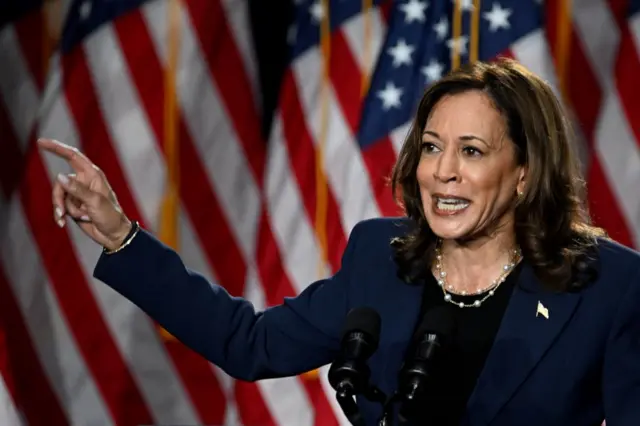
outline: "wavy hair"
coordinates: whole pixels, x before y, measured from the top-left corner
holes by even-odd
[[[513,60],[500,59],[490,63],[477,62],[458,68],[428,88],[420,101],[412,125],[391,175],[391,186],[395,199],[415,226],[404,235],[391,241],[401,277],[408,282],[414,282],[428,275],[432,263],[436,237],[426,220],[417,180],[416,172],[421,155],[422,132],[432,110],[442,97],[472,90],[479,90],[486,94],[505,120],[509,136],[514,143],[518,165],[527,165],[527,185],[515,208],[515,233],[525,261],[533,267],[535,273],[545,286],[560,291],[571,289],[576,266],[597,245],[597,238],[607,236],[603,230],[592,225],[586,205],[586,188],[573,141],[573,135],[567,118],[559,101],[548,84]]]

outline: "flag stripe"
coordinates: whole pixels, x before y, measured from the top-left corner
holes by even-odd
[[[0,354],[4,358],[2,375],[15,398],[21,403],[20,411],[24,413],[27,422],[34,425],[46,423],[60,425],[69,424],[68,420],[44,372],[32,342],[22,313],[10,286],[8,279],[0,262],[0,320],[4,347],[0,348]]]
[[[161,87],[163,79],[162,69],[141,12],[137,11],[119,19],[115,26],[115,31],[120,41],[119,46],[131,77],[130,90],[139,94],[139,104],[132,111],[142,111],[145,116],[145,125],[148,119],[148,144],[141,144],[140,135],[128,133],[114,139],[122,152],[132,146],[139,150],[143,145],[145,153],[135,155],[119,154],[124,162],[134,159],[129,170],[137,170],[140,175],[137,179],[130,179],[134,188],[141,182],[157,184],[154,188],[139,187],[136,192],[147,194],[138,198],[146,201],[145,221],[153,229],[157,229],[158,218],[157,214],[166,171],[163,164],[158,172],[149,169],[150,152],[155,153],[163,149],[164,128],[162,122],[164,118],[163,112],[164,94],[156,88]],[[224,409],[225,399],[217,379],[208,362],[180,343],[170,340],[163,343],[172,360],[191,401],[198,412],[199,417],[203,423],[220,423],[224,417]],[[133,66],[140,59],[141,55],[145,58],[146,68]],[[144,174],[161,177],[156,180],[145,179]],[[128,140],[127,135],[132,135],[135,139]],[[195,240],[186,243],[195,245]],[[152,3],[149,7],[154,7],[158,3]]]

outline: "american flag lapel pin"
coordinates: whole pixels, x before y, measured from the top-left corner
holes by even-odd
[[[548,308],[546,308],[539,300],[537,306],[536,316],[537,318],[540,314],[541,315],[546,319],[550,318],[549,317],[549,313]]]

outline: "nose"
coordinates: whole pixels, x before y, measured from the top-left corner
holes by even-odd
[[[434,173],[434,177],[441,182],[457,181],[459,178],[459,159],[453,150],[449,149],[443,151],[438,157],[436,167]]]

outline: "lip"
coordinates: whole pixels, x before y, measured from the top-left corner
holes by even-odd
[[[470,200],[464,197],[459,196],[455,194],[449,194],[437,193],[433,193],[432,196],[432,198],[455,198],[463,200],[470,202]]]
[[[455,198],[467,201],[470,206],[471,202],[469,199],[451,194],[434,193],[432,196],[432,201],[431,205],[433,213],[438,216],[445,217],[457,216],[463,213],[467,210],[469,206],[459,210],[447,210],[438,208],[437,198]]]

